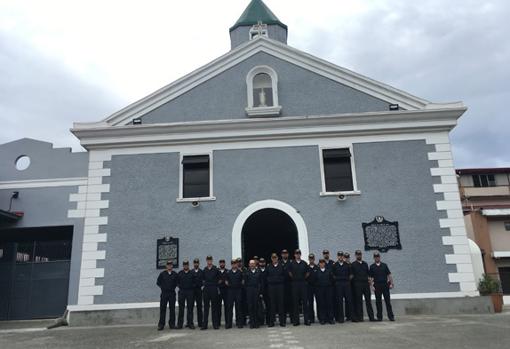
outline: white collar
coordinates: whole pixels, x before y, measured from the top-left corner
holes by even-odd
[[[296,263],[301,263],[301,260],[296,260]]]
[[[327,269],[325,268],[324,268],[319,269],[323,272]]]
[[[382,265],[381,264],[381,262],[377,263],[374,263],[378,266]]]
[[[256,272],[256,269],[251,269],[251,272],[254,273]]]

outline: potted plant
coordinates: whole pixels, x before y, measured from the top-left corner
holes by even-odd
[[[501,286],[500,281],[487,274],[483,274],[482,278],[479,280],[478,289],[482,296],[490,296],[494,307],[494,312],[498,313],[502,312],[503,302],[503,295],[501,291]]]

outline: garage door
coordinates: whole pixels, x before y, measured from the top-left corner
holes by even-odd
[[[72,227],[46,227],[34,229],[13,229],[6,231],[0,231],[0,319],[5,320],[45,318],[61,316],[67,305],[72,239]]]

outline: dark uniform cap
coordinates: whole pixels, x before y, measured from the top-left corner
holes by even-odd
[[[236,258],[236,262],[240,262],[243,260],[240,258]]]
[[[259,257],[257,256],[253,256],[253,260],[259,260]]]
[[[325,249],[324,249],[322,253],[325,254],[329,254],[329,250]]]
[[[278,258],[278,255],[276,253],[272,253],[271,256],[271,258]]]
[[[361,255],[362,254],[361,250],[356,250],[355,253],[355,255]]]
[[[378,252],[374,252],[373,256],[376,257],[380,257],[380,253]]]
[[[288,254],[288,251],[285,249],[284,249],[280,252],[283,254]]]
[[[231,261],[231,265],[238,263],[237,262],[237,260],[236,259],[232,259]]]
[[[296,249],[294,252],[294,254],[301,254],[301,250],[300,249]]]
[[[188,260],[184,260],[182,264],[185,265],[189,265],[189,261]]]
[[[347,252],[345,252],[344,255],[345,258],[350,258],[350,254]]]
[[[325,259],[322,259],[322,257],[319,261],[319,263],[326,263]]]
[[[209,254],[206,258],[206,260],[211,260],[214,258],[210,255]]]
[[[337,256],[342,256],[345,254],[341,251],[338,251],[337,254]]]
[[[221,259],[220,258],[219,263],[225,263],[225,259]]]
[[[259,260],[259,262],[266,262],[264,258],[262,256]]]
[[[196,257],[193,261],[193,263],[199,263],[199,259],[197,258]]]
[[[310,258],[308,259],[315,259],[315,255],[312,253],[310,253],[308,257]]]
[[[173,265],[172,261],[168,261],[167,260],[166,265],[172,265],[173,267]]]

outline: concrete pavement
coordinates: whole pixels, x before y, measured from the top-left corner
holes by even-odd
[[[292,326],[254,329],[206,330],[172,330],[156,331],[156,326],[114,326],[61,328],[49,330],[39,327],[12,329],[0,325],[0,348],[56,348],[106,348],[110,349],[121,348],[219,348],[223,349],[236,348],[281,348],[286,349],[315,348],[407,348],[508,348],[510,341],[510,311],[499,314],[441,316],[409,316],[398,318],[396,322],[385,321],[380,323],[365,322],[357,324],[351,323],[332,325]]]

